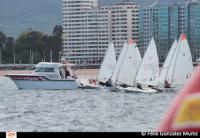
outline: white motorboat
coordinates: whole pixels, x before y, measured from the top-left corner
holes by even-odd
[[[36,69],[30,74],[19,74],[5,75],[8,77],[13,81],[18,88],[19,89],[37,89],[56,90],[73,90],[78,88],[78,84],[75,78],[73,78],[73,76],[71,68],[74,65],[72,64],[53,63],[49,62],[42,62],[36,65]],[[70,74],[71,75],[66,78],[65,77],[65,72],[66,68]]]

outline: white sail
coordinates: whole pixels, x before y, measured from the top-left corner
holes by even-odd
[[[127,46],[127,43],[124,43],[124,45],[118,59],[113,73],[111,80],[114,84],[115,83],[120,69],[121,63],[122,65],[123,58],[124,58]]]
[[[177,43],[178,43],[176,39],[173,43],[171,48],[169,52],[168,53],[168,54],[164,63],[160,74],[160,80],[159,80],[162,86],[163,85],[164,85],[165,80],[166,80],[170,81],[172,77],[174,65],[175,59],[174,61],[175,57],[174,59],[175,55],[175,52],[177,47]]]
[[[142,84],[156,86],[158,85],[159,77],[159,62],[157,50],[155,42],[153,38],[152,38],[146,51],[142,61],[136,78],[136,82]]]
[[[182,34],[178,43],[177,47],[177,51],[175,53],[175,59],[173,71],[172,78],[172,86],[175,86],[179,84],[184,85],[186,81],[190,78],[193,71],[193,65],[191,53],[189,45],[186,37],[185,34]]]
[[[115,50],[114,46],[112,42],[111,43],[110,41],[109,46],[106,53],[103,61],[101,66],[97,77],[97,81],[100,81],[105,83],[107,81],[111,78],[112,74],[116,64],[116,57]]]
[[[137,49],[136,44],[134,43],[129,43],[126,49],[124,59],[123,57],[122,64],[121,63],[120,68],[117,79],[116,83],[121,84],[125,84],[131,86],[133,86],[134,85],[133,80],[135,80],[137,73],[138,70],[141,62],[141,56]]]

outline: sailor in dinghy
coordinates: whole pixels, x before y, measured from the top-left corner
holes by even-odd
[[[124,46],[121,52],[118,60],[115,69],[112,79],[113,80],[115,85],[112,89],[112,91],[116,92],[121,91],[126,91],[130,89],[132,89],[132,87],[136,88],[136,86],[135,79],[142,59],[139,51],[136,45],[136,43],[134,43],[132,39],[130,40],[129,40],[128,44],[124,44]]]
[[[111,79],[116,63],[116,57],[115,50],[113,42],[110,42],[106,53],[103,61],[101,65],[100,69],[98,73],[97,78],[96,80],[93,79],[88,81],[92,83],[88,83],[83,80],[80,80],[80,84],[83,84],[78,88],[87,89],[95,89],[101,87],[111,87]]]
[[[159,62],[156,45],[154,39],[152,38],[146,51],[144,56],[142,60],[136,76],[134,83],[136,83],[136,87],[128,88],[125,89],[125,91],[130,92],[137,92],[148,93],[152,93],[157,92],[157,90],[152,88],[153,87],[149,87],[150,84],[150,86],[154,86],[156,87],[158,83],[159,77]]]
[[[175,41],[172,46],[168,54],[162,69],[160,76],[160,84],[162,88],[166,91],[177,91],[178,87],[182,87],[187,81],[190,78],[193,71],[193,66],[191,53],[189,45],[185,34],[181,34],[178,44],[176,40]]]

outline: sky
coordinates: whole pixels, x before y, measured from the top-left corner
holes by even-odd
[[[0,31],[1,31],[6,34],[6,35],[15,37],[24,31],[25,31],[30,28],[32,28],[38,31],[44,32],[50,35],[55,25],[61,25],[62,18],[61,15],[62,0],[0,0]],[[100,5],[105,5],[118,2],[123,0],[99,0]],[[142,5],[144,4],[148,4],[156,0],[139,0]],[[169,1],[167,0],[159,0],[163,2]],[[133,1],[139,1],[137,0],[130,0]]]

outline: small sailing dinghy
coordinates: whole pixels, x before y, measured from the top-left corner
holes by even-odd
[[[165,89],[165,90],[170,89],[175,89],[175,91],[177,87],[180,87],[184,85],[188,80],[190,78],[193,71],[193,65],[191,53],[189,45],[185,34],[181,34],[178,44],[177,44],[176,40],[173,44],[169,52],[162,69],[160,76],[160,81],[161,87]]]
[[[101,65],[100,69],[98,73],[97,78],[96,80],[92,80],[82,81],[80,79],[80,84],[81,84],[79,88],[86,89],[90,89],[99,88],[99,83],[101,84],[105,84],[110,80],[111,80],[112,75],[116,64],[116,57],[114,45],[112,42],[110,42],[106,53],[103,61]]]
[[[137,44],[132,42],[134,41],[130,40],[128,44],[129,45],[125,44],[119,57],[118,62],[113,75],[112,80],[114,80],[114,82],[115,86],[112,89],[112,91],[123,91],[134,85],[134,81],[136,77],[140,64],[142,59],[139,51],[136,45]]]
[[[133,81],[134,86],[133,87],[129,87],[125,88],[125,91],[128,92],[135,92],[152,93],[157,92],[157,90],[149,87],[147,86],[152,86],[154,87],[158,85],[159,79],[159,62],[157,50],[155,42],[153,38],[152,38],[146,51],[141,63],[136,77]]]
[[[172,47],[171,47],[169,52],[168,53],[168,54],[164,63],[161,71],[159,80],[160,86],[161,89],[165,90],[165,87],[167,87],[165,83],[169,83],[168,85],[170,84],[169,79],[170,81],[172,77],[173,68],[174,64],[171,64],[175,62],[175,53],[177,48],[177,44],[178,44],[177,40],[175,40],[172,45]],[[172,88],[171,91],[173,91]],[[165,81],[167,81],[168,79],[168,82]]]
[[[99,87],[97,84],[96,79],[80,79],[78,80],[79,84],[79,88],[82,89],[98,89]]]
[[[117,86],[117,80],[120,69],[120,67],[122,63],[125,56],[126,50],[128,46],[128,45],[125,41],[124,44],[119,56],[115,67],[113,72],[111,80],[113,85],[111,89],[111,91],[116,92],[120,91],[121,90],[117,88],[119,87],[115,87]]]
[[[124,45],[122,49],[120,54],[116,63],[116,65],[113,72],[111,79],[112,83],[115,84],[116,84],[117,78],[119,73],[120,67],[125,56],[125,53],[128,46],[127,43],[124,43]]]

